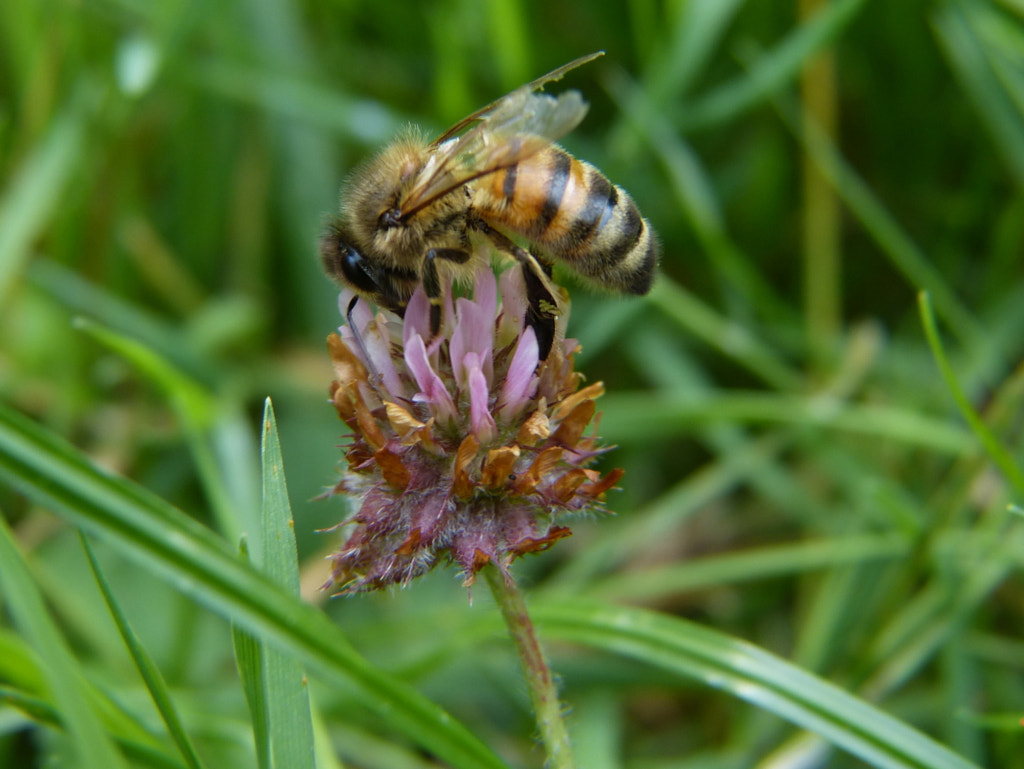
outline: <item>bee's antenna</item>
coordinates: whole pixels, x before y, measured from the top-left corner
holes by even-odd
[[[383,382],[383,378],[377,370],[365,344],[362,336],[353,318],[353,310],[360,297],[357,295],[350,300],[346,312],[346,317],[349,328],[358,347],[369,374],[370,379],[369,383],[372,388],[383,401],[388,399],[383,397],[380,386]]]

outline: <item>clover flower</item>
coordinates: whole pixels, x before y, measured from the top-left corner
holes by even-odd
[[[344,476],[328,494],[345,494],[356,500],[356,513],[335,528],[352,524],[343,547],[332,556],[332,578],[324,587],[348,593],[407,583],[444,559],[456,563],[469,586],[480,569],[492,562],[508,577],[507,566],[517,556],[546,549],[571,532],[555,521],[563,515],[603,507],[604,493],[623,476],[618,468],[603,476],[587,466],[604,450],[596,437],[585,435],[604,387],[599,383],[582,387],[582,377],[572,369],[578,342],[564,338],[568,310],[559,318],[554,345],[546,360],[540,361],[535,331],[523,322],[528,304],[520,269],[507,269],[498,280],[489,268],[476,273],[471,298],[446,295],[441,332],[431,339],[428,300],[421,288],[412,296],[402,320],[391,314],[374,314],[362,299],[357,302],[350,316],[359,333],[344,325],[327,339],[336,377],[330,388],[331,401],[350,432]],[[343,291],[339,301],[344,311],[352,295]]]

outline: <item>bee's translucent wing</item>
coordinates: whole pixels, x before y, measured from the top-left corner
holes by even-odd
[[[587,106],[578,91],[567,91],[556,96],[534,93],[545,84],[559,79],[568,71],[601,55],[597,53],[576,60],[514,91],[464,119],[448,130],[434,142],[435,150],[413,185],[398,205],[404,219],[409,217],[438,198],[475,179],[513,165],[522,159],[531,156],[570,131],[581,122],[587,111]]]
[[[603,50],[578,58],[552,71],[521,87],[464,118],[450,128],[433,142],[433,146],[438,146],[460,133],[473,123],[484,119],[499,108],[505,106],[506,102],[518,95],[522,97],[542,88],[548,83],[558,81],[568,72],[580,66],[604,55]]]

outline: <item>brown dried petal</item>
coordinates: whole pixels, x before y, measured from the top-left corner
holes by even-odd
[[[488,451],[481,470],[481,484],[495,490],[505,487],[521,452],[519,446],[511,445]]]
[[[388,420],[392,427],[405,445],[411,444],[406,439],[411,435],[415,435],[417,431],[423,428],[425,424],[413,417],[411,413],[395,403],[386,401],[384,404]]]
[[[443,455],[445,451],[434,438],[432,432],[435,421],[433,416],[425,423],[418,420],[406,409],[392,402],[384,402],[389,423],[399,437],[404,447],[419,444],[424,448],[434,454]]]
[[[545,476],[561,461],[563,449],[557,446],[553,446],[545,449],[539,453],[525,473],[518,478],[514,486],[515,491],[520,494],[527,494],[533,492]]]
[[[347,390],[336,380],[331,382],[329,392],[331,401],[335,407],[340,419],[354,432],[357,428],[357,423],[355,419],[355,411],[351,400],[348,395]]]
[[[374,456],[361,441],[351,445],[345,453],[345,458],[349,469],[355,472],[372,472],[372,460]]]
[[[467,467],[475,457],[480,447],[480,443],[474,435],[468,434],[461,443],[457,451],[453,471],[453,489],[456,495],[463,498],[467,498],[471,496],[473,489],[473,484],[469,477]]]
[[[374,451],[378,451],[385,446],[386,440],[379,425],[359,395],[357,390],[349,392],[354,396],[352,400],[359,429],[364,438]]]
[[[408,536],[404,542],[397,548],[396,553],[400,555],[412,555],[421,542],[422,536],[420,529],[414,529]]]
[[[511,552],[517,555],[539,552],[550,548],[554,543],[563,538],[570,536],[572,532],[568,527],[556,526],[552,526],[545,537],[539,538],[533,538],[525,539],[517,543],[511,548]]]
[[[604,394],[605,390],[603,382],[598,382],[581,389],[568,396],[558,403],[553,417],[557,420],[563,419],[581,403],[588,400],[593,400]]]
[[[544,412],[545,406],[542,400],[537,411],[533,412],[524,422],[517,434],[517,443],[524,446],[534,446],[550,437],[550,421]]]
[[[374,457],[386,482],[393,488],[399,491],[405,491],[408,487],[411,479],[410,474],[399,456],[386,447],[375,452]]]
[[[581,438],[577,445],[576,450],[584,452],[592,452],[600,449],[601,445],[601,440],[597,437],[599,433],[599,425],[602,414],[599,411],[594,417],[592,421],[593,425],[590,432],[590,436]]]
[[[336,377],[344,387],[348,388],[358,381],[368,382],[366,367],[362,363],[349,349],[336,332],[328,335],[327,342],[328,349],[335,371]]]
[[[477,573],[487,565],[491,560],[490,556],[478,548],[474,554],[473,561],[466,578],[461,585],[464,587],[471,587],[475,582]]]
[[[579,487],[589,480],[586,471],[581,468],[574,468],[563,475],[555,484],[553,490],[554,495],[557,500],[563,503],[567,503],[574,495]]]
[[[590,422],[596,409],[596,405],[593,400],[584,400],[577,405],[562,421],[553,438],[555,442],[569,448],[575,448],[587,426]]]
[[[580,488],[580,492],[592,498],[596,498],[601,496],[608,490],[614,487],[624,475],[624,470],[620,468],[614,468],[605,475],[603,479],[590,483],[584,485]]]

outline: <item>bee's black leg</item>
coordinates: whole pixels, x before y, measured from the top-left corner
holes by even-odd
[[[482,219],[474,218],[468,223],[489,238],[496,248],[516,259],[519,264],[524,278],[528,303],[525,322],[533,328],[537,338],[540,360],[546,359],[553,345],[555,336],[555,321],[559,314],[558,303],[549,287],[549,275],[545,267],[529,252],[515,244],[512,240],[486,223]]]
[[[423,287],[430,304],[430,323],[431,339],[435,338],[440,333],[442,304],[443,300],[440,281],[437,270],[436,261],[436,249],[429,249],[424,260],[423,273],[421,278]]]
[[[467,251],[450,248],[434,248],[428,250],[425,259],[421,281],[430,304],[430,327],[432,338],[437,336],[440,331],[443,299],[442,288],[437,268],[437,260],[440,259],[457,264],[464,264],[469,261],[471,254]]]
[[[437,248],[430,251],[435,258],[439,258],[457,264],[466,264],[472,255],[466,250],[450,248]]]
[[[526,287],[527,309],[525,321],[527,325],[533,328],[537,339],[539,359],[544,361],[548,356],[553,345],[555,334],[555,322],[557,315],[556,306],[550,292],[545,284],[527,264],[521,264],[521,269]]]

